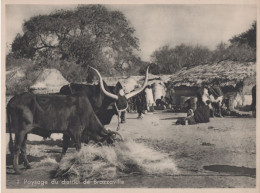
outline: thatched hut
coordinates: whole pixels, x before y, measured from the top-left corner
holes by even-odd
[[[184,97],[196,96],[197,89],[203,86],[213,86],[213,85],[221,87],[225,95],[234,96],[240,95],[241,101],[237,102],[242,106],[249,105],[252,99],[251,94],[252,87],[256,84],[256,63],[252,62],[243,62],[245,63],[230,61],[222,61],[222,62],[197,66],[189,69],[185,68],[182,69],[171,77],[171,79],[169,82],[169,88],[174,88],[175,92],[173,98],[175,98],[175,102],[177,105],[183,102]]]
[[[30,88],[31,91],[38,94],[55,93],[59,92],[60,88],[65,85],[70,83],[62,76],[61,72],[55,69],[44,69],[39,75],[36,79],[34,83]]]

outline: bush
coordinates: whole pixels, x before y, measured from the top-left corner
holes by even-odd
[[[235,61],[243,62],[256,61],[256,51],[249,46],[250,45],[244,44],[236,44],[238,43],[231,45],[228,49],[228,56],[227,56],[230,60]]]

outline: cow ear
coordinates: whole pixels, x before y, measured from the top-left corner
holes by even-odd
[[[108,88],[108,86],[104,80],[103,81],[103,85],[106,90],[110,90]],[[99,84],[100,84],[100,83],[99,82]]]
[[[115,87],[115,93],[118,94],[120,89],[123,89],[123,87],[121,83],[119,82],[118,81]]]

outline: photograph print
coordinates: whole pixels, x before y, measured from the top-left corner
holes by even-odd
[[[5,63],[3,75],[5,82],[2,96],[5,100],[2,106],[2,146],[4,150],[2,166],[2,190],[7,191],[13,189],[41,189],[54,188],[59,189],[84,188],[238,188],[249,188],[253,192],[257,192],[256,169],[256,53],[257,4],[85,4],[14,4],[2,3],[4,20],[3,27],[5,52],[1,52]]]

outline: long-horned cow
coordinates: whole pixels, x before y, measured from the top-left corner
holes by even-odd
[[[132,97],[144,90],[148,81],[149,67],[148,65],[146,72],[145,80],[142,86],[138,89],[126,94],[125,93],[121,84],[118,82],[116,86],[108,86],[103,80],[101,75],[97,69],[90,67],[92,69],[96,72],[100,80],[98,85],[73,84],[63,86],[60,90],[60,94],[69,95],[77,93],[78,94],[83,95],[88,97],[91,104],[97,116],[103,125],[109,124],[114,114],[118,114],[120,116],[119,112],[126,109],[128,105],[127,100]]]
[[[106,130],[95,114],[87,96],[40,95],[36,95],[28,92],[14,96],[8,103],[7,108],[7,116],[10,135],[10,145],[9,143],[10,151],[14,154],[13,165],[15,172],[19,174],[20,170],[18,167],[18,161],[20,152],[21,152],[25,167],[30,168],[31,167],[27,158],[26,151],[27,134],[31,133],[39,135],[43,137],[48,137],[53,133],[63,133],[63,141],[62,156],[66,153],[71,139],[73,140],[77,151],[79,151],[81,146],[81,142],[87,143],[91,140],[102,143],[105,142],[109,144],[113,142],[117,133],[121,137],[119,133],[112,131]],[[12,131],[15,133],[15,143],[13,146]]]

